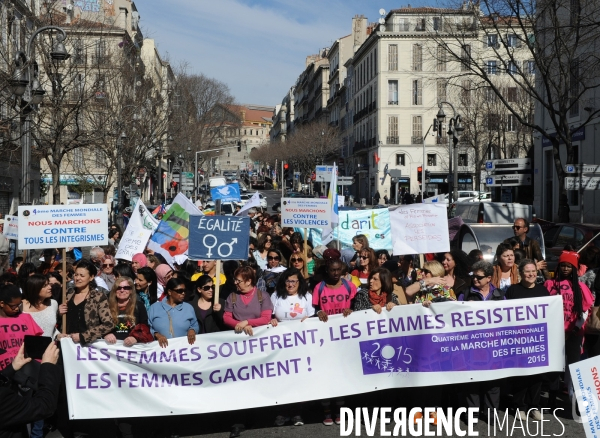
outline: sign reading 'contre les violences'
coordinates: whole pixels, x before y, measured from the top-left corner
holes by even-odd
[[[281,209],[282,226],[288,227],[311,228],[321,228],[330,226],[331,212],[331,207],[328,199],[312,198],[282,198]]]
[[[99,246],[108,244],[108,215],[107,206],[102,204],[92,205],[61,205],[31,206],[19,206],[18,211],[19,220],[18,225],[20,230],[18,242],[20,249],[64,248],[71,247]]]

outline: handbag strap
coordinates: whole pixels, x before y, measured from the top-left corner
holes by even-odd
[[[176,337],[175,336],[173,327],[173,323],[172,318],[169,311],[165,309],[165,311],[167,314],[169,321],[169,333],[170,333],[172,338]]]

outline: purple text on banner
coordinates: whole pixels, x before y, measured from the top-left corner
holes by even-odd
[[[391,337],[360,342],[361,360],[364,374],[453,371],[470,371],[549,366],[548,350],[547,324],[540,324],[512,327],[508,327],[449,333]]]

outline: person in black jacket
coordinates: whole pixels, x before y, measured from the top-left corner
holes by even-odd
[[[200,328],[199,333],[211,333],[226,330],[223,320],[224,309],[225,305],[225,300],[220,298],[218,303],[214,303],[214,283],[211,277],[206,275],[198,278],[194,284],[196,293],[191,303],[194,309]]]
[[[13,361],[0,375],[0,438],[24,438],[29,436],[26,428],[27,424],[50,417],[56,409],[61,378],[61,369],[56,366],[59,356],[59,350],[53,341],[48,347],[43,355],[37,384],[37,388],[31,397],[23,397],[18,393],[17,384],[23,382],[18,382],[16,372],[32,359],[24,357],[24,343]]]

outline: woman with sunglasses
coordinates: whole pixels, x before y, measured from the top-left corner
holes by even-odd
[[[399,304],[398,298],[393,291],[393,286],[391,273],[388,269],[379,267],[371,272],[368,279],[369,289],[361,288],[357,293],[353,303],[353,310],[356,311],[371,309],[372,308],[376,313],[380,314],[383,308],[389,311],[395,306]]]
[[[298,270],[306,281],[309,277],[308,268],[308,264],[302,252],[295,252],[290,256],[289,261],[290,268],[294,268]]]
[[[148,315],[145,307],[142,301],[137,299],[134,289],[134,283],[131,278],[122,276],[118,279],[110,292],[108,300],[110,312],[113,323],[113,330],[108,334],[104,336],[104,340],[109,344],[114,344],[119,340],[123,341],[124,345],[129,347],[139,342],[151,342],[151,339],[145,339],[133,333],[134,328],[139,324],[144,325],[148,328]]]
[[[225,300],[221,298],[215,304],[214,295],[215,288],[212,277],[205,275],[195,281],[194,286],[196,293],[191,303],[196,315],[200,329],[199,333],[212,333],[222,331],[226,329],[223,321],[223,317],[225,305]]]
[[[261,278],[265,283],[266,290],[269,294],[273,294],[275,290],[280,274],[286,270],[285,261],[282,254],[279,250],[275,249],[271,249],[268,253],[267,258],[268,263],[267,267],[263,272]]]
[[[194,309],[189,303],[185,303],[184,299],[186,292],[186,286],[184,281],[176,278],[171,278],[167,283],[165,287],[166,298],[162,301],[157,301],[151,306],[148,316],[151,332],[154,337],[163,348],[168,346],[168,339],[176,338],[186,336],[190,345],[195,343],[196,335],[199,331],[199,326]]]
[[[472,281],[471,286],[459,292],[458,301],[479,301],[502,300],[506,299],[505,294],[502,290],[496,288],[491,282],[494,269],[493,265],[491,263],[484,261],[477,261],[472,267],[471,277]]]
[[[267,269],[267,257],[269,250],[273,248],[272,245],[272,238],[268,233],[264,233],[259,235],[257,248],[254,252],[253,255],[261,270]]]
[[[405,292],[408,298],[412,297],[413,303],[420,303],[427,307],[433,302],[438,302],[451,300],[455,301],[456,297],[452,288],[448,286],[445,278],[445,271],[441,263],[437,261],[425,262],[421,271],[423,278],[416,282],[406,287]]]
[[[105,255],[102,259],[102,271],[98,276],[103,280],[107,287],[107,290],[111,290],[115,282],[115,276],[113,271],[115,266],[115,260],[113,256],[109,255]]]
[[[368,280],[371,272],[380,266],[376,257],[374,250],[367,248],[361,250],[359,258],[360,262],[359,266],[351,272],[351,275],[359,278],[361,283],[361,287],[368,288]]]

